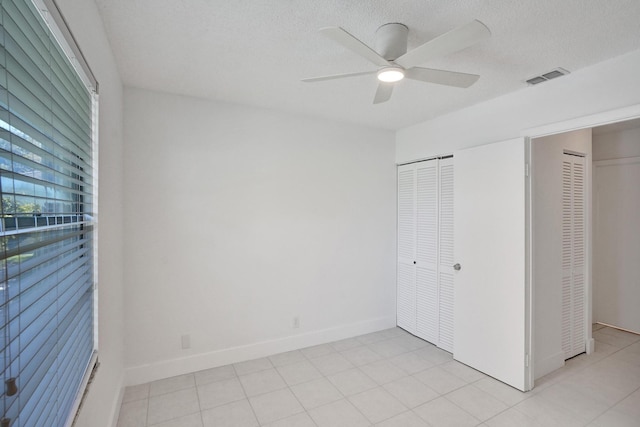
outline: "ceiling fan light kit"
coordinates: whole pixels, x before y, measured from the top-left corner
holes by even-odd
[[[372,74],[376,74],[379,81],[378,88],[374,97],[374,104],[385,102],[390,98],[395,84],[405,78],[431,83],[464,88],[468,87],[477,81],[480,76],[472,74],[418,67],[422,63],[462,50],[490,37],[490,31],[482,22],[475,20],[468,24],[450,31],[423,44],[407,53],[408,27],[400,23],[390,23],[380,26],[376,32],[375,50],[370,47],[340,27],[327,27],[320,30],[322,34],[369,61],[378,67],[377,71],[369,71],[318,77],[303,79],[304,82],[314,82]]]
[[[379,81],[387,83],[392,83],[397,82],[401,80],[405,77],[404,69],[397,67],[388,67],[380,69],[377,73],[377,77]]]

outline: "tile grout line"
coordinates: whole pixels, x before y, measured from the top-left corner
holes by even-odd
[[[196,397],[198,402],[199,413],[201,422],[203,427],[205,427],[204,424],[203,410],[201,405],[200,396],[200,395],[196,378],[194,372],[194,381],[196,393]]]
[[[146,412],[145,421],[145,426],[148,426],[149,424],[149,415],[151,396],[151,386],[149,383],[149,390],[147,393],[148,395]]]
[[[449,394],[461,389],[463,387],[460,387],[456,389],[451,391],[446,394],[442,395],[441,397],[445,399],[450,403],[457,407],[465,413],[480,422],[477,425],[483,424],[487,420],[483,421],[479,419],[474,415],[470,413],[465,409],[452,400],[445,397]]]
[[[640,386],[633,391],[632,391],[624,397],[601,413],[599,414],[588,423],[592,423],[606,413],[612,410],[617,406],[619,405],[625,400],[635,393],[639,391],[640,391]]]
[[[235,367],[235,363],[233,366],[236,373],[238,382],[240,385],[251,410],[258,426],[261,426],[262,424],[258,418],[252,403],[249,397],[244,385],[240,379],[240,374],[239,376],[236,368]],[[261,372],[263,371],[259,371],[257,372]],[[220,405],[223,406],[225,405]]]
[[[196,395],[196,399],[198,403],[198,413],[202,414],[201,413],[201,409],[200,400],[194,373],[189,374],[180,375],[182,376],[193,375],[194,385],[189,387],[183,388],[169,392],[164,393],[153,396],[150,396],[148,402],[148,407],[152,397],[157,397],[164,396],[168,394],[175,393],[188,390],[192,388],[195,390]],[[153,427],[153,426],[171,421],[187,416],[195,414],[197,412],[194,412],[177,416],[158,422],[153,425],[150,425],[148,419],[149,410],[147,410],[147,420],[145,425],[148,427]]]

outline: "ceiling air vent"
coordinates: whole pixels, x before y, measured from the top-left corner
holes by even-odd
[[[536,76],[526,80],[529,85],[535,85],[570,73],[568,71],[562,68],[557,68],[538,76]]]

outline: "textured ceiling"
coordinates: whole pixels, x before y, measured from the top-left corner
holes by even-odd
[[[560,66],[572,72],[593,64],[640,48],[640,0],[253,0],[96,0],[124,82],[131,86],[275,109],[388,129],[397,129],[526,87],[524,80]],[[372,106],[376,85],[375,75],[313,83],[300,82],[301,78],[376,69],[370,63],[318,33],[320,27],[340,26],[373,47],[376,29],[386,22],[402,22],[409,27],[409,50],[447,31],[467,23],[478,18],[493,32],[490,39],[451,55],[422,65],[428,67],[480,74],[481,79],[467,90],[412,81],[401,81],[389,102]]]

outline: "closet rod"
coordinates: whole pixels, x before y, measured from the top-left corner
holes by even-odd
[[[409,162],[397,164],[397,166],[400,166],[412,164],[422,162],[429,161],[437,159],[445,159],[452,158],[454,157],[452,153],[451,155],[439,156],[423,159]]]

